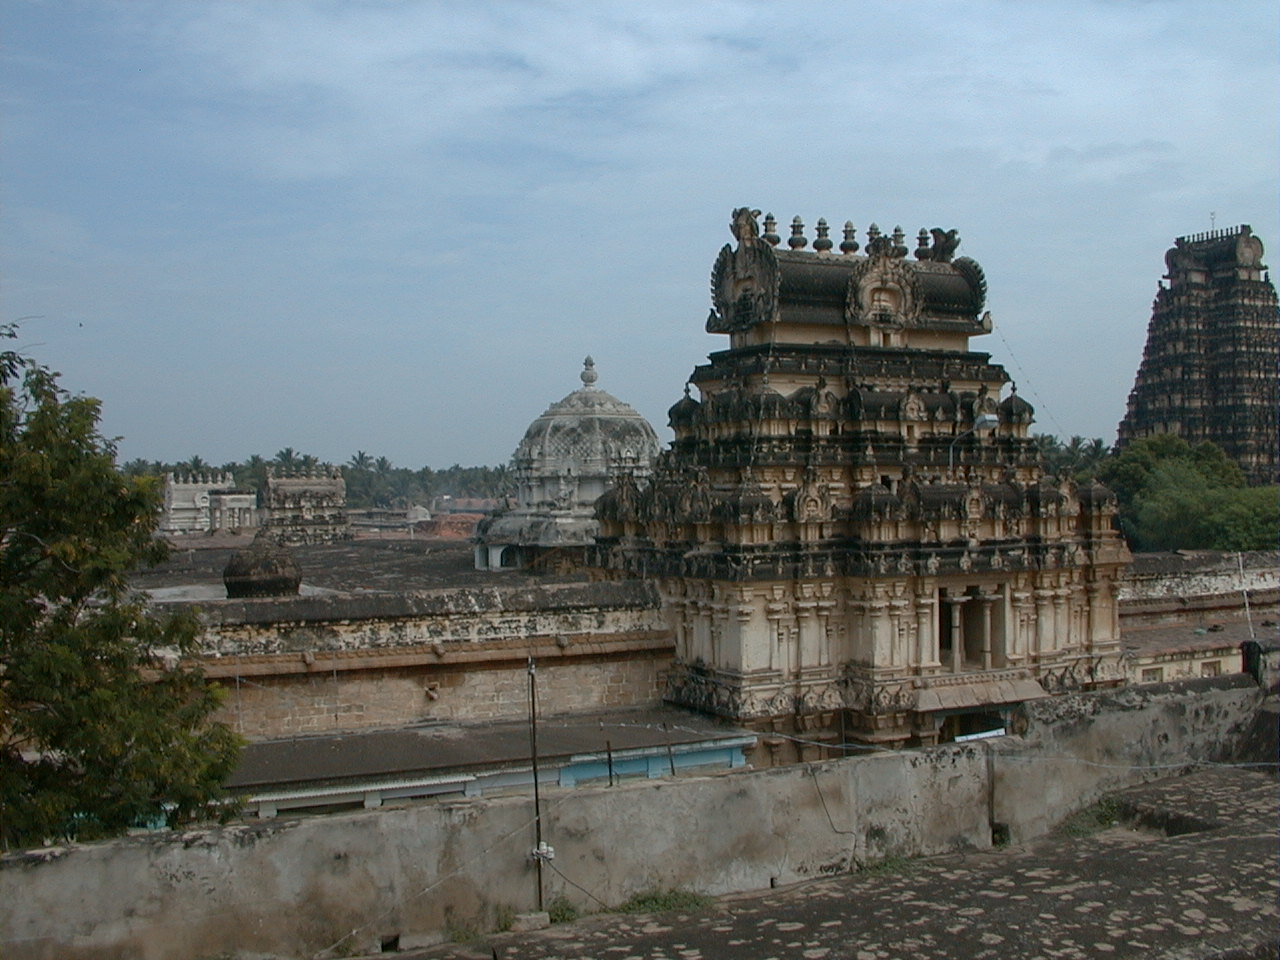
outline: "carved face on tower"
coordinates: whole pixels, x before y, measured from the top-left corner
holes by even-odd
[[[899,259],[887,257],[876,257],[860,261],[855,266],[850,279],[846,311],[849,319],[855,322],[906,324],[915,320],[919,313],[920,294],[918,281],[912,269]]]

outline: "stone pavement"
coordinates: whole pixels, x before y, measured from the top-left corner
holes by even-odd
[[[1081,957],[1246,960],[1277,957],[1280,935],[1277,919],[1277,781],[1266,773],[1220,768],[1116,793],[1121,821],[1082,838],[1059,833],[1016,848],[946,856],[749,895],[723,898],[703,914],[600,915],[540,932],[496,935],[465,945],[447,945],[405,955],[423,960],[720,960],[884,960],[938,958],[1074,960]],[[690,825],[691,841],[710,824]]]

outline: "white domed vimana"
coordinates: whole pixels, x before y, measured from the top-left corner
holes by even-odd
[[[580,376],[583,385],[550,407],[530,424],[512,457],[517,506],[482,522],[478,529],[475,556],[477,570],[526,567],[541,550],[590,545],[597,530],[593,504],[620,477],[627,474],[639,480],[649,479],[660,445],[652,426],[631,406],[596,386],[598,375],[592,357],[586,357]]]

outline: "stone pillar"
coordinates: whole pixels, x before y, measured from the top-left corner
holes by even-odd
[[[992,641],[992,604],[997,596],[987,593],[979,594],[981,606],[981,643],[983,670],[991,670],[993,666]]]
[[[1067,587],[1059,587],[1053,590],[1054,621],[1055,633],[1055,647],[1059,649],[1070,647],[1073,640],[1069,601],[1070,591]]]
[[[1053,620],[1053,589],[1035,588],[1034,595],[1036,622],[1035,629],[1035,648],[1032,652],[1038,656],[1051,652],[1056,646],[1056,639]]]
[[[970,598],[961,596],[946,598],[949,609],[949,622],[948,627],[951,644],[951,672],[956,674],[963,673],[964,639],[962,617],[962,605]]]
[[[817,635],[818,625],[816,601],[810,599],[796,600],[794,605],[799,629],[797,676],[807,668],[817,665],[819,639]]]
[[[785,603],[767,603],[766,608],[766,618],[771,639],[769,665],[770,669],[782,671],[785,667],[785,638],[783,621],[789,606]]]
[[[910,598],[897,597],[890,601],[890,620],[893,640],[892,641],[891,665],[896,669],[908,668],[910,659],[909,646],[909,613],[911,606]]]
[[[922,671],[940,666],[938,655],[938,640],[934,628],[934,599],[932,594],[917,594],[915,603],[917,652],[917,667]]]
[[[872,664],[877,667],[885,665],[891,656],[890,651],[892,639],[889,635],[888,601],[880,597],[875,597],[866,602],[865,606],[871,638]]]
[[[837,604],[834,599],[819,599],[816,603],[819,633],[818,656],[818,663],[824,666],[830,665],[833,661],[831,635],[831,615]]]

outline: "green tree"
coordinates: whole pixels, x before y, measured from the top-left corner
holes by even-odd
[[[114,834],[140,822],[180,822],[219,811],[220,786],[235,764],[239,741],[226,726],[209,721],[219,697],[196,670],[180,665],[182,655],[194,649],[197,625],[190,617],[160,617],[127,588],[126,575],[138,565],[160,560],[165,548],[154,538],[159,484],[151,476],[127,477],[116,469],[114,445],[98,433],[99,401],[63,391],[54,373],[9,351],[0,356],[0,844],[9,849],[63,836],[86,839]],[[14,336],[12,328],[0,328],[0,335]]]
[[[1157,434],[1133,441],[1119,454],[1108,459],[1099,472],[1100,479],[1115,492],[1123,510],[1131,506],[1148,485],[1159,466],[1170,461],[1183,462],[1193,467],[1203,483],[1216,487],[1244,487],[1245,479],[1238,466],[1227,457],[1220,447],[1207,441],[1193,446],[1176,435]]]
[[[1276,487],[1246,487],[1244,473],[1215,444],[1204,442],[1193,445],[1174,435],[1155,435],[1129,443],[1123,452],[1105,461],[1099,471],[1101,479],[1118,494],[1121,528],[1133,547],[1142,550],[1205,549],[1232,550],[1273,549],[1280,510]]]

